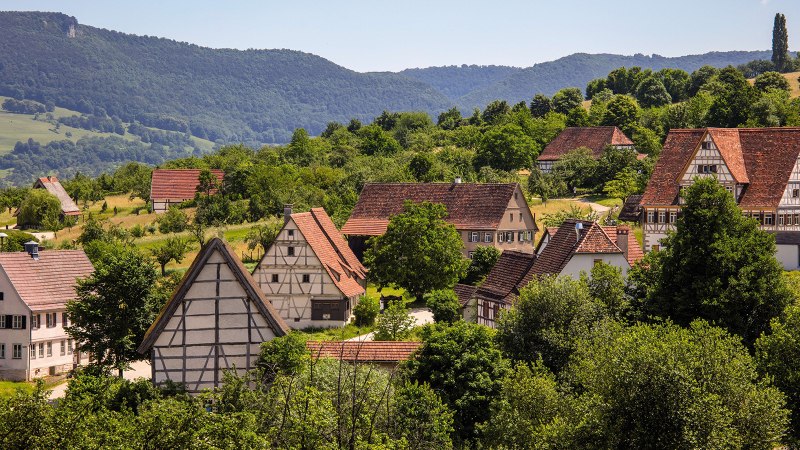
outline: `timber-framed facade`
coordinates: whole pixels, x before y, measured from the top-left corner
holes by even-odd
[[[138,351],[150,355],[153,384],[161,385],[169,381],[183,385],[189,393],[195,393],[221,386],[225,370],[246,371],[254,367],[259,355],[261,343],[289,333],[289,328],[266,299],[249,273],[225,242],[216,238],[207,243],[195,260],[172,297],[163,308],[147,333]]]

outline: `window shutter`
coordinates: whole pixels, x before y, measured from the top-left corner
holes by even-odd
[[[11,315],[5,315],[5,326],[4,328],[8,329],[12,328],[12,324],[13,316]]]
[[[26,319],[27,319],[26,315],[22,315],[21,317],[22,321],[21,329],[26,329]]]

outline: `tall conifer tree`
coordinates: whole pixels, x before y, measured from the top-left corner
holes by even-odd
[[[788,52],[788,33],[786,27],[786,19],[784,15],[780,13],[777,13],[774,20],[773,34],[772,55],[772,61],[777,71],[783,72],[789,57]]]

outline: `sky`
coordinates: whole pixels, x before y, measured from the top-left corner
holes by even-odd
[[[359,71],[397,71],[407,68],[463,64],[529,66],[578,52],[630,54],[638,53],[677,56],[715,51],[771,49],[772,24],[776,11],[786,14],[791,49],[800,49],[800,0],[459,0],[397,0],[389,2],[382,0],[137,0],[127,2],[108,0],[0,0],[0,10],[57,11],[76,17],[79,23],[133,34],[163,37],[214,48],[261,49],[285,48],[316,54],[347,68]]]

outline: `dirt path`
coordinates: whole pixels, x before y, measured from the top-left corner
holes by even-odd
[[[418,326],[434,322],[433,321],[433,315],[429,308],[414,308],[410,310],[409,315],[415,319],[415,326]],[[357,341],[361,342],[368,341],[372,341],[374,338],[374,332],[370,332],[347,340],[348,341]]]
[[[608,212],[612,207],[605,206],[597,203],[591,202],[585,199],[581,198],[582,199],[573,199],[572,201],[586,205],[590,207],[594,211],[603,214]]]
[[[133,380],[137,378],[145,378],[149,379],[151,376],[151,369],[149,361],[140,361],[132,363],[131,369],[123,373],[123,377],[128,380]],[[67,380],[65,382],[53,387],[50,397],[50,400],[64,397],[68,384]]]

